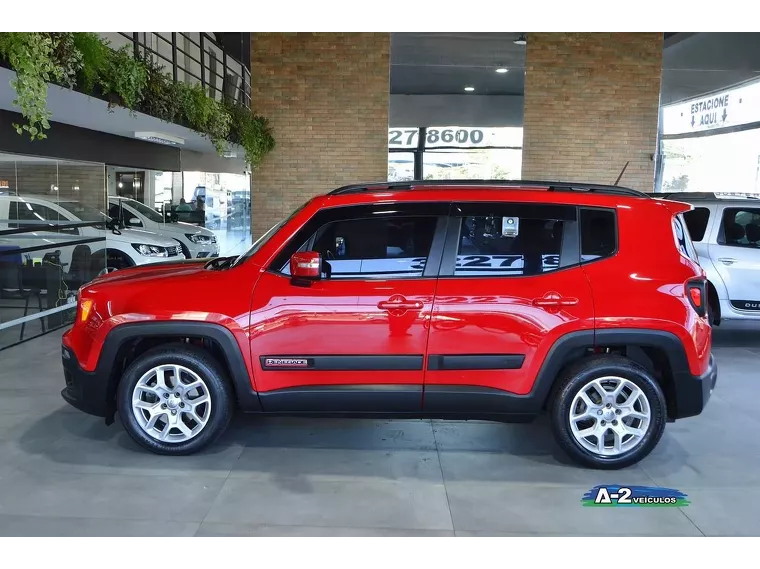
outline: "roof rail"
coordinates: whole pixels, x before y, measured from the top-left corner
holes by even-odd
[[[550,191],[576,191],[650,198],[652,195],[633,189],[619,186],[573,182],[545,181],[515,180],[479,180],[430,180],[391,182],[387,181],[348,185],[336,189],[328,193],[328,195],[341,195],[380,190],[411,190],[416,188],[425,187],[484,186],[503,188],[524,188],[529,187],[544,188]]]

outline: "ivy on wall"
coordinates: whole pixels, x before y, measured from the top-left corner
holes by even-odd
[[[257,167],[266,154],[274,148],[274,140],[266,118],[253,114],[249,108],[232,100],[216,101],[201,86],[175,82],[151,58],[135,59],[129,48],[112,49],[108,41],[93,33],[0,32],[0,63],[14,70],[17,76],[10,82],[16,93],[14,103],[21,111],[25,124],[13,124],[19,134],[27,133],[32,140],[44,139],[49,128],[50,113],[47,108],[47,84],[51,83],[76,90],[107,101],[110,109],[117,106],[144,113],[166,121],[186,126],[202,134],[212,142],[220,155],[227,149],[229,142],[244,147],[247,163],[253,168]]]

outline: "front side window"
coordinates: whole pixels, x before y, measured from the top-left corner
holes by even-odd
[[[725,208],[722,219],[722,226],[719,238],[719,243],[729,246],[755,248],[760,247],[760,208]]]
[[[398,217],[394,216],[339,220],[323,225],[301,249],[320,253],[330,278],[413,278],[422,276],[432,244],[438,218],[431,216],[420,216]],[[288,273],[290,267],[286,265],[281,272]]]
[[[494,207],[493,212],[485,215],[475,215],[462,218],[462,226],[454,271],[455,276],[523,276],[536,275],[560,269],[560,256],[566,220],[541,215],[540,210],[536,214],[529,217],[522,216],[516,211],[510,211],[509,204],[502,207]]]

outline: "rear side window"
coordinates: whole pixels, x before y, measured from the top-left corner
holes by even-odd
[[[599,209],[582,209],[580,214],[581,230],[581,259],[583,263],[614,255],[617,249],[617,233],[615,212],[611,210]]]
[[[755,248],[760,247],[760,208],[726,208],[723,214],[721,231],[718,239],[719,243],[730,246]]]
[[[703,240],[707,228],[710,215],[710,211],[708,208],[700,207],[683,213],[683,216],[692,241],[699,242]]]

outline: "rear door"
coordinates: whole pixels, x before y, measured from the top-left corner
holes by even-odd
[[[585,330],[592,334],[594,323],[594,309],[590,286],[580,263],[578,207],[573,206],[520,203],[464,203],[453,205],[431,320],[425,388],[424,409],[432,414],[450,411],[508,413],[521,406],[519,399],[511,396],[528,394],[552,345],[567,332]]]
[[[716,269],[726,286],[729,300],[734,309],[760,313],[760,207],[751,207],[749,203],[747,206],[737,205],[726,206],[722,209],[716,243],[709,245],[710,255]]]

